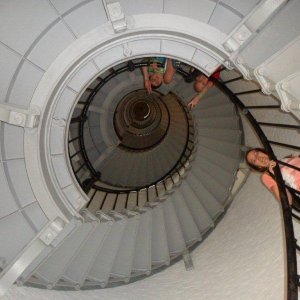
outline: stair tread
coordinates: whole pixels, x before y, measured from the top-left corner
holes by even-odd
[[[240,152],[241,152],[239,144],[231,143],[223,141],[219,141],[215,139],[213,139],[206,137],[202,137],[198,142],[199,145],[202,145],[207,148],[219,152],[221,151],[221,153],[230,157],[235,158],[240,157]]]
[[[88,238],[95,226],[91,223],[84,223],[77,228],[71,235],[67,237],[65,241],[51,253],[49,257],[41,264],[35,272],[35,275],[42,278],[47,282],[51,284],[55,285],[67,268],[74,258],[78,253],[85,242]]]
[[[167,236],[165,222],[163,213],[162,204],[158,203],[156,207],[153,208],[152,215],[153,216],[152,227],[151,250],[152,264],[156,264],[160,265],[165,264],[169,264],[170,260],[169,249],[167,241]]]
[[[199,129],[202,128],[217,128],[224,129],[226,128],[231,129],[235,129],[239,130],[239,118],[236,116],[233,116],[229,117],[216,117],[204,118],[200,118],[196,120],[197,126]]]
[[[106,236],[111,228],[111,224],[108,222],[99,222],[90,235],[83,246],[77,254],[73,259],[69,266],[66,270],[63,275],[64,279],[68,280],[72,282],[81,286],[84,282],[87,274],[91,267],[93,262],[101,247],[104,241]]]
[[[126,226],[127,222],[127,218],[122,217],[115,219],[112,225],[111,229],[109,233],[106,237],[104,242],[94,262],[94,263],[87,276],[88,279],[94,281],[102,283],[104,287],[107,284],[113,264],[115,258],[121,242],[123,232]]]
[[[205,186],[207,190],[209,190],[211,194],[213,194],[215,198],[220,204],[224,203],[229,193],[229,187],[224,186],[214,178],[199,168],[195,169],[190,170],[196,177],[201,178],[201,183]]]
[[[206,158],[197,156],[193,164],[193,169],[199,168],[204,172],[205,172],[215,179],[225,187],[230,187],[235,176],[235,172],[230,172],[225,169],[217,164],[206,159]]]
[[[189,173],[186,180],[182,185],[182,192],[184,196],[191,198],[187,200],[187,204],[191,207],[191,211],[194,215],[194,219],[198,224],[199,228],[206,228],[206,224],[213,225],[213,221],[224,211],[223,207],[217,200],[197,179],[192,173]],[[201,212],[202,218],[198,218],[197,213],[196,215],[196,210],[192,209],[195,205],[199,212],[201,208]],[[200,204],[199,206],[196,201],[196,199]]]
[[[200,241],[202,238],[201,233],[196,224],[193,218],[189,208],[184,199],[183,199],[178,191],[172,195],[172,201],[179,221],[186,245],[189,246],[196,242]]]
[[[163,210],[167,235],[168,246],[170,253],[170,255],[177,255],[181,253],[185,250],[186,246],[180,224],[173,204],[169,197],[162,204]]]
[[[124,230],[121,240],[120,246],[116,255],[112,268],[110,272],[110,276],[116,277],[123,277],[127,279],[130,277],[132,266],[134,251],[139,222],[140,216],[139,212],[132,216],[128,216],[127,224]]]
[[[217,139],[223,141],[227,141],[227,142],[240,144],[241,142],[241,131],[239,130],[222,129],[214,128],[213,129],[209,128],[199,128],[197,129],[198,135],[198,139],[201,139],[202,136],[210,137],[212,139]]]
[[[138,230],[136,239],[135,252],[132,265],[132,271],[138,271],[151,272],[151,249],[152,227],[152,208],[143,208],[144,212],[141,212],[141,216]]]
[[[216,151],[209,149],[204,146],[200,145],[198,145],[197,150],[197,157],[203,157],[212,162],[225,169],[229,172],[231,172],[237,169],[239,165],[241,159],[239,157],[237,158],[233,158]]]

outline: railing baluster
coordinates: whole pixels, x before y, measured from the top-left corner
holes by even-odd
[[[300,129],[300,126],[298,125],[281,124],[277,123],[260,122],[258,122],[258,123],[259,125],[270,126],[276,127],[287,128],[296,129]]]
[[[70,156],[70,160],[71,159],[81,152],[82,150],[83,149],[79,149],[79,150]]]
[[[87,209],[90,205],[93,199],[97,192],[96,188],[95,190],[87,205],[86,204]]]
[[[84,162],[75,172],[76,175],[86,164],[86,162]]]
[[[280,105],[258,105],[258,106],[256,105],[254,106],[245,106],[246,109],[267,109],[280,108]]]
[[[129,197],[129,193],[127,193],[126,201],[125,204],[125,208],[129,207],[128,206]]]
[[[293,217],[299,221],[300,221],[300,217],[297,215],[293,213],[291,213],[292,217]]]
[[[283,146],[288,148],[300,150],[300,147],[299,146],[283,143],[278,142],[274,141],[271,141],[270,139],[269,143],[275,145]]]
[[[108,193],[106,193],[104,199],[103,199],[101,204],[99,208],[101,210],[102,210],[105,202],[108,195]]]
[[[223,84],[227,84],[233,82],[243,79],[243,76],[240,76],[226,81],[223,81]]]
[[[79,117],[72,118],[70,123],[72,124],[77,123],[85,122],[87,119],[87,117],[85,116],[77,116]]]
[[[279,160],[277,162],[280,164],[296,170],[299,171],[300,171],[300,168],[295,166]],[[298,193],[300,194],[299,190]]]
[[[240,92],[233,94],[236,96],[248,94],[257,93],[261,92],[261,89],[254,89],[256,90],[252,90]]]
[[[119,194],[116,194],[116,197],[114,202],[113,209],[114,211],[116,209],[117,201]]]
[[[164,180],[163,179],[162,183],[164,187],[165,193],[167,190],[166,185]]]
[[[295,239],[295,242],[296,248],[299,252],[300,251],[300,247],[297,242],[297,239]]]
[[[81,116],[77,116],[79,117],[72,118],[70,123],[72,124],[81,122]]]
[[[79,136],[76,137],[68,141],[68,143],[72,143],[72,142],[77,140],[81,137]]]

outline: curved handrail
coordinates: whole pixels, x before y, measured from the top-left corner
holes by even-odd
[[[227,95],[228,95],[230,99],[242,112],[249,121],[264,147],[268,152],[271,159],[279,162],[274,169],[276,180],[279,190],[280,195],[284,226],[287,262],[287,300],[297,300],[298,296],[297,291],[299,283],[298,281],[296,251],[300,249],[300,248],[296,243],[292,219],[293,217],[299,219],[299,217],[292,213],[287,197],[286,188],[290,188],[285,186],[279,166],[282,162],[278,161],[273,151],[271,146],[272,144],[283,145],[284,144],[268,140],[260,125],[281,126],[283,125],[288,128],[298,128],[291,125],[257,122],[249,110],[253,108],[278,108],[278,105],[274,106],[245,106],[237,96],[260,91],[261,90],[254,90],[242,92],[235,94],[226,86],[226,82],[222,82],[215,79],[211,78],[219,89]],[[94,96],[105,83],[117,75],[123,72],[132,70],[136,67],[146,66],[148,63],[138,63],[133,65],[129,65],[117,70],[110,74],[98,84],[89,97],[84,108],[84,112],[83,116],[87,116],[88,107],[92,101]],[[128,190],[117,190],[116,193],[128,193]],[[235,79],[227,81],[227,83],[244,78],[240,76]],[[84,117],[80,120],[82,130],[85,118]],[[108,193],[112,191],[102,188],[101,189]],[[179,71],[183,76],[187,75],[183,72]],[[82,135],[78,137],[81,139]],[[294,148],[299,149],[299,147],[295,147]],[[289,146],[294,147],[291,145],[287,145]]]
[[[278,161],[271,147],[271,142],[267,138],[260,126],[260,125],[249,111],[249,107],[247,108],[233,92],[222,82],[212,78],[217,87],[222,91],[229,96],[230,100],[239,108],[246,117],[251,124],[262,144],[268,153],[271,159],[279,162],[274,169],[275,176],[279,191],[281,201],[279,202],[281,203],[284,226],[285,236],[286,251],[287,261],[287,300],[298,300],[298,289],[299,281],[297,271],[297,260],[296,253],[298,248],[295,237],[293,224],[292,219],[294,216],[288,201],[288,197],[286,191],[286,187],[284,182],[282,176],[279,166],[282,162]]]
[[[163,176],[150,184],[140,187],[133,187],[129,189],[114,189],[98,186],[96,182],[100,178],[100,174],[94,168],[90,162],[84,145],[84,137],[83,132],[84,128],[84,124],[87,119],[88,110],[95,96],[99,91],[109,80],[122,73],[128,71],[133,71],[134,69],[149,65],[148,62],[138,62],[129,61],[126,66],[124,66],[118,69],[112,69],[112,72],[104,78],[99,78],[99,82],[90,92],[90,94],[85,102],[80,104],[84,104],[80,117],[77,117],[75,121],[79,123],[79,133],[78,137],[73,138],[68,142],[79,139],[80,149],[75,154],[81,153],[84,163],[75,171],[72,163],[73,171],[78,182],[81,183],[76,173],[85,165],[91,174],[90,182],[94,182],[93,184],[89,184],[88,187],[105,193],[126,194],[133,192],[138,193],[146,189],[148,189],[154,186],[156,187],[161,184],[167,189],[165,186],[165,181],[170,178],[173,182],[173,176],[177,173],[180,177],[180,169],[185,168],[194,150],[194,144],[190,149],[189,145],[191,141],[191,138],[194,134],[190,127],[191,127],[191,118],[189,118],[189,111],[180,101],[178,102],[184,111],[186,116],[187,128],[187,138],[182,153],[172,168]],[[178,73],[184,76],[179,69]],[[85,191],[87,191],[84,186]]]

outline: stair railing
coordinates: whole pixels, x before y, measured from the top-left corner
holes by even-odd
[[[283,165],[300,171],[300,169],[294,166],[279,160],[277,160],[271,145],[277,145],[300,151],[300,147],[293,145],[270,140],[266,136],[261,126],[269,126],[299,130],[300,126],[287,124],[260,122],[258,122],[250,112],[251,109],[269,109],[280,108],[280,105],[245,106],[238,96],[248,94],[257,93],[262,91],[257,89],[234,93],[225,84],[243,79],[242,75],[230,80],[222,82],[214,79],[212,79],[218,88],[229,97],[232,102],[238,107],[241,112],[249,121],[260,140],[263,146],[270,156],[270,159],[278,162],[274,170],[276,180],[279,190],[283,218],[285,237],[286,253],[287,265],[286,263],[287,275],[287,300],[298,300],[298,287],[300,287],[299,280],[300,277],[297,272],[297,251],[300,251],[300,247],[297,243],[294,232],[293,219],[299,221],[300,221],[300,217],[293,212],[295,211],[299,213],[300,209],[294,206],[289,205],[287,193],[287,188],[292,194],[296,194],[300,195],[300,191],[295,190],[284,183],[279,165]]]
[[[86,206],[88,208],[98,193],[104,194],[99,209],[102,210],[105,205],[109,195],[115,195],[115,200],[112,209],[115,210],[118,203],[118,198],[125,195],[126,199],[124,208],[128,208],[129,200],[134,193],[136,199],[134,205],[138,206],[140,202],[149,202],[170,192],[169,183],[174,187],[179,182],[174,178],[181,178],[190,166],[190,162],[192,155],[195,150],[195,133],[192,119],[186,106],[179,102],[185,112],[188,126],[187,139],[183,150],[180,156],[168,174],[147,185],[140,187],[134,187],[130,189],[123,188],[104,187],[99,184],[101,180],[101,173],[95,170],[88,157],[84,142],[84,125],[88,118],[88,110],[96,95],[107,82],[123,72],[131,72],[138,68],[149,65],[149,62],[137,62],[129,61],[126,65],[118,69],[110,68],[110,74],[103,78],[99,77],[97,78],[99,82],[94,88],[85,89],[90,93],[86,100],[77,102],[82,106],[80,115],[71,119],[71,124],[78,123],[78,135],[69,139],[69,145],[77,141],[79,148],[71,154],[69,146],[69,157],[71,162],[79,155],[81,163],[77,168],[71,163],[76,179],[90,199]],[[83,181],[78,174],[85,166],[89,174]],[[179,69],[178,74],[184,75]]]

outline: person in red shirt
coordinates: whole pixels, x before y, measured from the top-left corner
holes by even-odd
[[[195,79],[194,85],[194,89],[197,93],[197,95],[196,93],[188,104],[189,109],[194,109],[200,101],[202,98],[207,92],[214,84],[211,78],[219,79],[221,70],[220,66],[215,73],[210,77],[208,77],[201,72],[201,71],[194,69],[191,73],[191,77]]]

